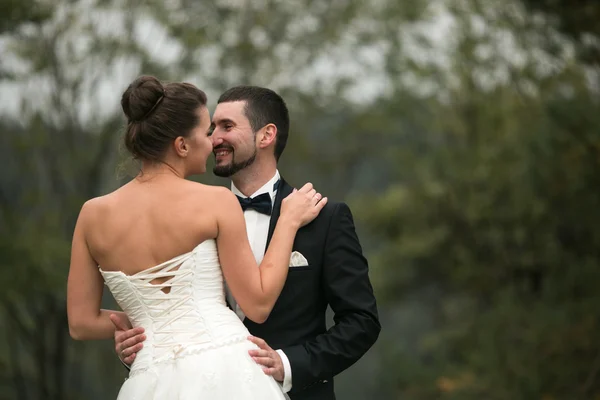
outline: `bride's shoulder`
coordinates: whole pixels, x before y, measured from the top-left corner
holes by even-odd
[[[196,183],[197,186],[195,195],[197,199],[203,199],[212,210],[221,210],[226,212],[233,207],[239,207],[239,203],[235,195],[230,189],[223,186],[200,184]]]
[[[113,190],[88,200],[82,205],[81,212],[96,214],[100,213],[100,214],[109,212],[111,210],[123,207],[124,202],[126,203],[137,194],[132,190],[132,183],[130,182]]]
[[[112,192],[107,194],[92,198],[88,200],[83,204],[82,209],[91,210],[101,210],[109,208],[117,202],[117,198],[118,196],[116,192]]]
[[[84,221],[96,222],[111,209],[111,205],[114,201],[112,196],[109,194],[90,199],[84,202],[81,208],[79,215],[79,220]]]
[[[231,190],[225,187],[221,186],[210,186],[211,193],[214,199],[221,204],[227,204],[232,201],[235,201],[235,204],[239,204],[237,201],[235,196]]]
[[[227,188],[223,186],[209,185],[191,181],[188,181],[187,184],[189,189],[195,194],[202,194],[206,196],[219,198],[217,197],[227,196],[229,195],[233,197],[233,193]]]

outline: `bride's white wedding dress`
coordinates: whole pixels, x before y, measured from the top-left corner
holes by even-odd
[[[224,286],[215,240],[208,240],[197,246],[193,251],[131,276],[117,271],[101,271],[107,285],[118,303],[127,315],[134,327],[143,327],[147,338],[142,349],[137,355],[128,378],[124,383],[117,399],[128,400],[176,399],[183,400],[209,399],[214,400],[266,400],[287,398],[273,378],[265,375],[261,367],[249,356],[248,350],[258,347],[246,339],[250,333],[233,311],[228,308],[225,301]],[[157,278],[168,279],[163,284],[150,283]]]

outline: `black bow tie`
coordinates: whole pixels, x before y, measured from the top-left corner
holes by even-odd
[[[268,193],[264,193],[253,198],[244,198],[237,196],[243,211],[245,211],[248,209],[253,209],[260,213],[262,213],[270,216],[272,211],[272,204],[271,195]]]
[[[270,216],[272,212],[272,201],[270,193],[264,193],[253,198],[243,198],[236,195],[239,201],[243,211],[245,211],[248,209],[253,209],[260,213]],[[280,185],[281,179],[278,179],[273,186],[273,191],[277,191]]]

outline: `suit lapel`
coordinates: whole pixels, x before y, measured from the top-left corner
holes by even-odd
[[[290,194],[292,193],[293,189],[282,177],[276,194],[271,215],[268,233],[265,251],[266,252],[274,232],[274,230],[280,215],[281,205],[282,200]]]

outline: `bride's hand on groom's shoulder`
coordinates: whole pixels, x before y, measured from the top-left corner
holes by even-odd
[[[324,197],[314,189],[312,183],[308,182],[299,190],[296,189],[282,201],[281,212],[280,218],[288,218],[293,222],[299,224],[299,227],[305,226],[317,217],[320,212],[327,203],[327,197]]]

